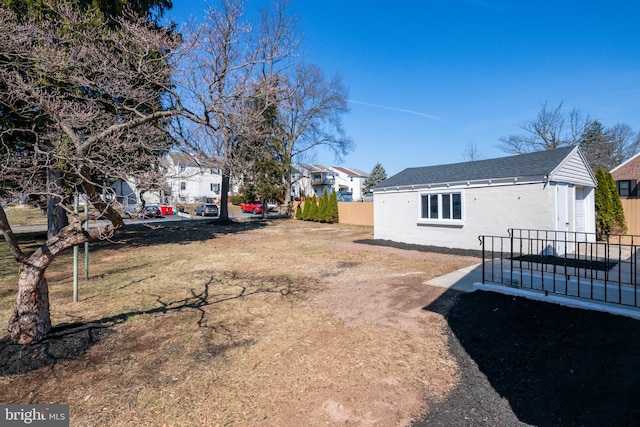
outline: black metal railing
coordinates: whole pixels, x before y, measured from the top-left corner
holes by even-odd
[[[638,287],[638,248],[640,244],[640,236],[620,235],[612,235],[601,241],[595,233],[522,229],[508,229],[508,236],[480,236],[483,260],[482,283],[496,283],[549,293],[638,307],[640,303],[640,295]]]

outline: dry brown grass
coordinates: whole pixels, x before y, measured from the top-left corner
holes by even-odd
[[[80,284],[80,303],[72,303],[70,254],[59,258],[49,272],[53,324],[98,322],[112,330],[78,359],[64,360],[29,373],[0,378],[0,401],[4,403],[33,403],[54,402],[70,404],[72,426],[106,425],[131,426],[238,425],[290,426],[307,425],[406,425],[411,418],[427,410],[423,399],[443,397],[456,383],[456,364],[448,352],[442,315],[422,309],[440,297],[442,290],[423,285],[423,281],[477,261],[473,259],[358,244],[356,240],[372,238],[372,228],[276,220],[224,226],[207,221],[184,222],[157,230],[144,229],[128,232],[122,237],[129,245],[101,244],[92,246],[90,280]],[[0,325],[7,322],[15,293],[15,276],[4,276],[0,284]]]
[[[17,224],[22,225],[47,225],[47,218],[44,212],[40,209],[24,205],[18,205],[16,206],[9,206],[4,208],[10,224],[15,225]]]

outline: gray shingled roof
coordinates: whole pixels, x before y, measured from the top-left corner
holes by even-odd
[[[395,187],[402,186],[432,184],[506,178],[517,178],[549,175],[562,163],[575,147],[568,146],[556,149],[499,158],[452,164],[412,168],[408,168],[376,185],[374,188]]]
[[[169,152],[168,155],[173,161],[175,165],[181,164],[188,167],[213,167],[218,166],[214,160],[199,156],[182,152]]]

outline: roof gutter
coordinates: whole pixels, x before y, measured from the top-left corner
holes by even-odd
[[[376,187],[372,189],[374,193],[387,192],[393,191],[398,192],[426,190],[453,189],[471,188],[497,186],[514,185],[520,185],[540,183],[546,184],[549,182],[548,175],[541,176],[519,177],[514,177],[496,178],[472,180],[422,184],[414,184],[394,186]]]

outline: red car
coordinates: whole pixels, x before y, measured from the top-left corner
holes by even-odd
[[[262,213],[263,209],[263,202],[258,200],[253,200],[255,201],[249,201],[244,203],[240,203],[240,207],[243,213],[244,212],[250,212],[254,214],[257,214]]]

